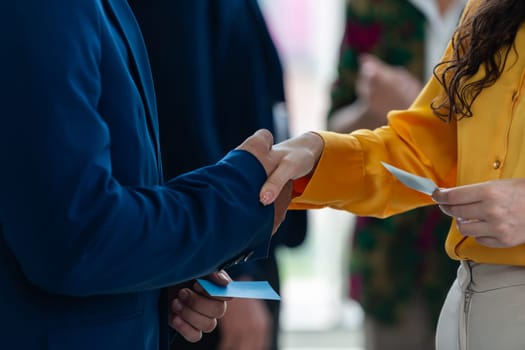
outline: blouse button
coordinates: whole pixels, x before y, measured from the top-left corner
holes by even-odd
[[[499,169],[501,165],[501,162],[499,160],[495,160],[493,163],[493,168],[495,169]]]

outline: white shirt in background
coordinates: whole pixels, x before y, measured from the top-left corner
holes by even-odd
[[[443,15],[440,15],[437,0],[408,0],[423,13],[426,18],[425,35],[425,57],[424,76],[426,80],[430,79],[434,67],[440,60],[445,49],[453,34],[467,0],[456,0]]]

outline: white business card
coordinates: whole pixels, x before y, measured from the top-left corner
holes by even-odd
[[[415,190],[423,193],[429,195],[431,195],[438,186],[430,179],[416,175],[410,173],[401,169],[395,167],[385,162],[380,163],[401,182],[406,186]]]

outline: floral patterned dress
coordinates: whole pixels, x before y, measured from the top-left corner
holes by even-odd
[[[450,221],[436,206],[418,209],[386,219],[366,218],[358,217],[354,234],[352,252],[350,256],[350,295],[361,304],[367,316],[386,324],[395,324],[410,298],[417,292],[424,298],[432,317],[431,323],[435,326],[440,310],[449,288],[456,275],[457,263],[447,256],[444,249],[444,244]],[[333,86],[331,95],[332,101],[329,117],[335,110],[352,103],[356,99],[355,84],[358,67],[358,57],[360,53],[372,53],[387,63],[406,67],[410,72],[423,79],[424,62],[425,18],[422,13],[407,0],[347,0],[346,24],[345,33],[341,48],[337,79]]]

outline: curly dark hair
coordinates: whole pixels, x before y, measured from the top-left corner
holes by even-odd
[[[446,122],[450,122],[453,118],[459,120],[465,117],[472,117],[471,107],[473,102],[483,89],[494,84],[504,70],[509,52],[515,48],[513,44],[517,32],[520,26],[525,20],[525,0],[480,0],[479,6],[469,10],[473,13],[466,13],[464,20],[458,27],[452,39],[452,59],[441,62],[434,69],[434,75],[444,88],[445,92],[444,96],[437,97],[432,103],[431,107],[434,113]],[[484,70],[484,74],[479,80],[469,81],[481,68]]]

